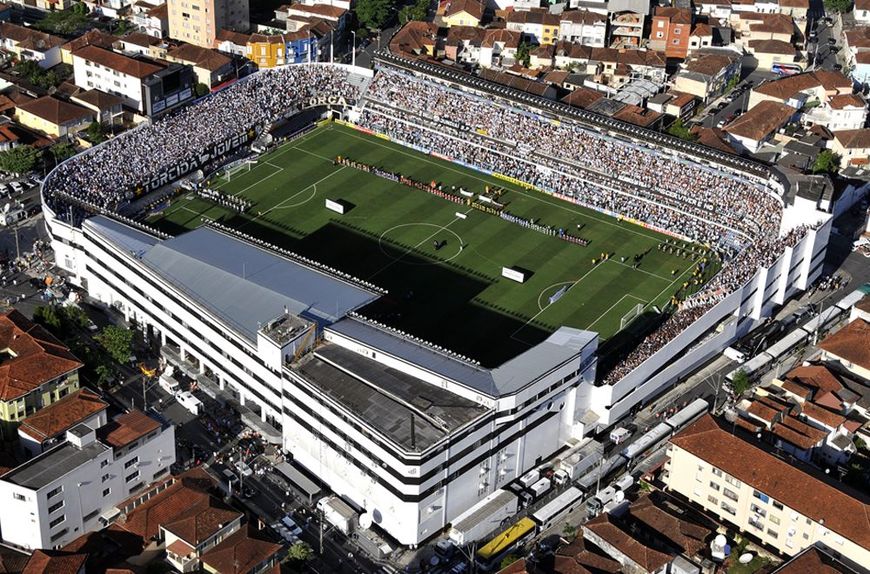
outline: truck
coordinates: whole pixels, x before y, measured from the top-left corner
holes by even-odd
[[[570,481],[574,481],[578,479],[588,472],[591,468],[602,460],[602,449],[600,444],[593,441],[582,449],[562,459],[560,463],[559,467],[567,473]]]
[[[623,427],[619,427],[611,431],[609,437],[612,442],[617,445],[621,443],[631,435],[631,431]]]
[[[494,531],[508,518],[515,515],[518,510],[518,498],[514,493],[504,489],[500,489],[491,494],[455,519],[448,535],[450,539],[455,545],[460,547],[482,539]]]
[[[198,417],[202,413],[203,407],[203,403],[190,392],[188,391],[183,391],[175,394],[177,402]]]
[[[174,396],[182,390],[179,382],[174,377],[174,369],[172,366],[168,366],[160,376],[158,383],[160,387],[167,391],[170,395]]]
[[[519,480],[520,485],[524,488],[529,488],[533,484],[539,480],[541,476],[539,469],[533,469],[521,477]]]
[[[601,513],[606,505],[615,499],[618,491],[613,485],[610,485],[600,491],[592,497],[588,499],[586,505],[588,518],[592,518]]]
[[[352,521],[356,516],[356,512],[346,503],[337,496],[333,495],[322,498],[318,501],[316,506],[317,510],[321,512],[326,520],[345,535],[349,535],[352,529]]]

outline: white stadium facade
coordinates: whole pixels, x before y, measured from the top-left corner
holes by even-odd
[[[138,223],[122,209],[93,204],[94,190],[82,199],[59,183],[65,174],[94,159],[73,158],[48,175],[43,186],[43,211],[58,264],[95,300],[114,307],[155,335],[180,358],[197,364],[203,375],[259,413],[294,459],[400,543],[413,546],[439,533],[465,510],[579,439],[610,426],[749,331],[795,293],[806,288],[820,275],[831,225],[830,215],[791,192],[784,177],[762,165],[422,63],[381,53],[375,77],[385,69],[450,88],[456,92],[534,111],[543,117],[625,141],[751,181],[780,205],[780,235],[787,238],[736,284],[721,289],[700,314],[615,380],[596,374],[597,334],[563,327],[540,344],[492,369],[361,316],[357,310],[382,295],[382,289],[213,223],[172,238]],[[373,71],[328,64],[300,64],[342,75],[361,92],[348,94],[344,117],[353,121],[368,104],[364,90]],[[203,164],[201,150],[189,149],[190,162],[145,175],[143,180],[169,183]],[[223,151],[250,143],[249,135],[212,143]],[[307,86],[298,98],[318,96],[318,86]],[[83,154],[85,158],[106,152],[102,145]]]

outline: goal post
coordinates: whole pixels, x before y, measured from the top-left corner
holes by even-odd
[[[643,312],[644,304],[642,303],[638,303],[628,312],[621,318],[620,327],[621,330],[624,329],[638,317]]]
[[[224,172],[223,174],[224,178],[227,182],[231,181],[236,174],[245,173],[249,172],[251,168],[251,164],[247,161],[243,161],[243,162],[228,166],[224,168]]]

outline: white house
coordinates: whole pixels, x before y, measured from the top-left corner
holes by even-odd
[[[122,97],[126,106],[143,111],[143,79],[163,69],[160,65],[147,61],[133,58],[94,46],[87,46],[72,53],[75,85],[87,89],[96,89]]]
[[[587,10],[575,10],[561,13],[559,34],[561,40],[573,42],[592,47],[604,47],[606,40],[607,20],[606,16]]]
[[[170,465],[175,462],[175,435],[173,426],[163,426],[140,411],[135,410],[120,416],[97,430],[80,423],[66,433],[66,441],[0,476],[0,529],[5,542],[28,549],[47,549],[60,547],[87,532],[103,528],[114,519],[113,509],[120,502],[152,482],[168,474]]]
[[[870,25],[870,0],[855,0],[854,4],[853,15],[854,18],[857,23],[863,25]]]

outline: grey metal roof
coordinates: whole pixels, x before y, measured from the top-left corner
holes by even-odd
[[[32,459],[2,476],[2,480],[34,490],[41,489],[90,461],[110,448],[99,442],[93,442],[81,448],[79,448],[66,441],[60,445]]]
[[[372,292],[211,228],[201,227],[176,237],[155,242],[139,255],[141,261],[160,276],[219,317],[228,325],[250,340],[255,341],[259,326],[279,316],[286,307],[290,313],[321,324],[332,323],[351,311],[378,298]],[[121,224],[116,224],[109,239],[124,246],[140,233]]]
[[[383,329],[360,319],[349,317],[330,326],[328,330],[361,342],[388,355],[392,355],[447,379],[474,389],[483,394],[494,398],[516,392],[557,366],[578,355],[585,346],[597,339],[597,333],[566,327],[562,327],[542,342],[494,369],[487,369],[456,358],[394,332]]]
[[[148,250],[159,241],[158,238],[136,229],[110,218],[99,215],[86,220],[83,225],[97,232],[106,239],[119,246],[129,253],[136,254],[141,254]]]

